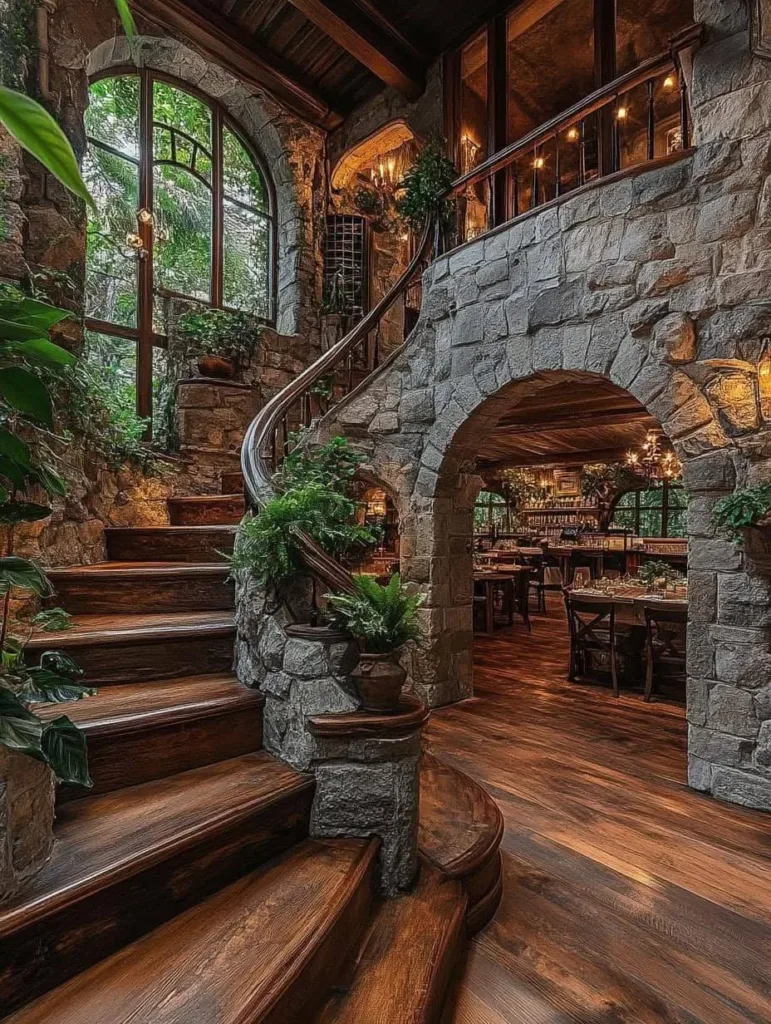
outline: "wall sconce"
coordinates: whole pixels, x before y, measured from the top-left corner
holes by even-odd
[[[130,232],[126,235],[125,244],[128,252],[124,254],[128,258],[136,258],[140,260],[146,259],[148,255],[147,251],[144,247],[144,243],[142,237],[136,233]]]
[[[147,225],[152,225],[154,221],[153,213],[147,208],[141,208],[137,214],[137,219],[140,224]]]
[[[670,74],[666,76],[663,82],[663,88],[667,90],[673,89],[675,85],[675,80],[674,76]]]
[[[771,338],[766,337],[762,339],[761,353],[758,362],[758,375],[757,380],[760,409],[763,420],[767,422],[771,421]]]

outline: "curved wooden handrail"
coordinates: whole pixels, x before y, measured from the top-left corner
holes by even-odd
[[[272,450],[273,442],[280,424],[293,406],[310,394],[313,386],[337,367],[377,326],[396,301],[406,290],[429,253],[433,241],[434,221],[428,220],[415,254],[398,281],[367,315],[347,334],[301,373],[259,411],[246,432],[242,446],[241,463],[247,495],[255,505],[263,505],[276,495],[273,483],[274,470],[266,456],[266,449]],[[298,530],[296,537],[306,566],[317,579],[336,590],[350,592],[354,589],[351,574],[329,555],[306,533]]]

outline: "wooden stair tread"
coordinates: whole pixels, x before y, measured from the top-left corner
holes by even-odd
[[[194,536],[202,535],[208,533],[234,534],[238,527],[231,525],[207,524],[209,525],[183,525],[177,526],[169,525],[134,527],[105,527],[104,531],[107,536],[129,535],[133,536],[140,535],[151,537],[161,537],[165,535],[181,535],[185,533],[190,533]]]
[[[55,830],[56,842],[51,860],[17,899],[0,907],[0,938],[53,914],[63,907],[85,898],[120,879],[127,877],[194,844],[226,822],[232,824],[299,791],[312,788],[313,778],[299,773],[261,751],[135,786],[68,803],[61,809]]]
[[[499,848],[504,828],[503,816],[497,804],[481,786],[463,772],[425,752],[421,765],[420,792],[419,846],[422,854],[450,877],[460,878],[470,875],[491,859]]]
[[[308,1020],[301,1009],[314,995],[320,981],[323,993],[345,947],[345,931],[368,911],[370,878],[378,843],[362,840],[306,841],[291,849],[271,864],[245,877],[148,934],[8,1017],[5,1024],[165,1024],[242,1024]],[[319,963],[324,955],[328,961],[319,973]],[[352,921],[350,907],[359,905]]]
[[[91,580],[95,577],[107,579],[122,579],[138,577],[142,578],[150,576],[175,578],[208,577],[217,577],[226,578],[229,572],[229,566],[223,562],[200,563],[189,563],[178,561],[123,561],[114,560],[50,570],[46,573],[53,581],[82,578]]]
[[[214,505],[221,504],[226,505],[238,502],[245,503],[244,495],[240,493],[235,492],[228,494],[216,494],[204,495],[182,496],[171,497],[166,500],[169,505]]]
[[[364,941],[353,982],[348,992],[331,996],[318,1018],[317,1024],[434,1024],[439,1020],[446,994],[462,944],[467,900],[459,883],[447,880],[433,867],[424,863],[416,890],[408,895],[381,904]]]
[[[108,733],[112,735],[133,731],[160,724],[176,724],[237,709],[243,709],[245,713],[264,704],[264,698],[259,692],[243,686],[231,672],[155,681],[138,684],[120,684],[102,688],[96,695],[67,705],[66,714],[90,736]],[[39,706],[38,712],[45,720],[63,714],[62,704]]]
[[[99,614],[74,616],[70,630],[34,634],[25,646],[28,650],[41,650],[82,646],[86,643],[93,645],[123,643],[132,639],[155,640],[180,639],[186,636],[225,636],[233,634],[235,629],[232,611],[205,611],[201,612],[172,612],[144,614]]]

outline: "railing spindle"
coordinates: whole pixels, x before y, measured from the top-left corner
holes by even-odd
[[[655,155],[655,121],[654,98],[654,80],[650,78],[646,84],[647,92],[647,156],[648,160],[653,160]]]
[[[687,84],[681,68],[678,72],[680,95],[680,111],[681,133],[681,149],[688,149],[690,146],[690,133]]]

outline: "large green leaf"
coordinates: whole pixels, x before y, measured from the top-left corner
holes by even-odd
[[[58,778],[64,782],[89,787],[93,785],[88,770],[87,745],[85,734],[66,716],[62,716],[43,726],[42,749],[48,763]]]
[[[43,465],[35,468],[32,472],[33,478],[37,480],[46,492],[51,495],[60,496],[64,496],[67,492],[67,486],[65,481],[49,466]],[[2,472],[2,466],[0,462],[0,475]]]
[[[0,745],[42,760],[42,737],[43,729],[42,722],[23,705],[10,690],[0,686]]]
[[[53,671],[70,679],[78,678],[84,676],[84,671],[79,664],[63,652],[59,650],[48,650],[43,653],[40,658],[40,667],[48,670]]]
[[[23,692],[23,699],[33,703],[58,703],[76,701],[88,696],[92,696],[96,693],[95,689],[74,683],[68,678],[44,668],[29,668],[28,673],[29,681]]]
[[[53,591],[50,582],[40,568],[34,562],[15,556],[0,558],[0,594],[4,593],[11,587],[16,587],[42,595],[48,596]]]
[[[49,507],[30,502],[24,502],[2,501],[0,505],[0,525],[9,525],[24,522],[32,522],[44,519],[51,515],[52,511]]]
[[[132,13],[128,4],[127,0],[115,0],[115,4],[123,26],[126,36],[132,38],[136,33],[136,27]]]
[[[20,345],[18,350],[25,359],[34,364],[56,367],[73,365],[75,361],[74,355],[62,347],[44,338],[36,338],[24,342]]]
[[[0,121],[19,144],[27,150],[71,191],[92,205],[92,201],[82,177],[70,143],[57,123],[43,107],[30,97],[0,85]]]
[[[24,470],[30,470],[30,451],[28,446],[21,438],[6,427],[0,425],[0,456],[6,456]]]
[[[49,427],[53,427],[53,413],[50,395],[44,383],[33,372],[18,366],[0,367],[0,394],[11,407]]]
[[[71,315],[68,311],[20,294],[18,298],[0,299],[0,319],[17,322],[38,328],[45,335],[51,327]]]
[[[13,488],[18,489],[24,488],[27,475],[26,471],[14,461],[6,456],[0,454],[0,478],[7,481]]]
[[[48,331],[42,330],[37,326],[14,319],[8,319],[4,316],[0,315],[0,340],[7,341],[22,341],[38,339],[44,336]]]

